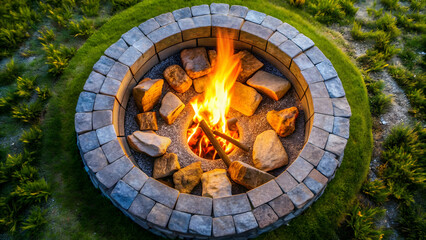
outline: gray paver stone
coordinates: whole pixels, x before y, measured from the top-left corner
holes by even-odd
[[[116,96],[120,87],[121,83],[121,82],[115,79],[107,77],[104,82],[100,90],[100,93],[112,96]]]
[[[292,39],[292,41],[304,51],[305,51],[310,48],[314,46],[314,42],[303,34],[298,34],[297,36]]]
[[[106,158],[101,148],[97,148],[84,154],[84,159],[89,169],[95,173],[101,170],[106,166],[108,165],[107,159]]]
[[[266,15],[265,13],[260,12],[253,10],[249,10],[245,18],[246,21],[250,21],[257,24],[261,24],[264,19],[265,19]]]
[[[124,40],[120,38],[117,42],[113,44],[105,50],[104,54],[109,57],[116,60],[127,50],[128,46]]]
[[[294,210],[294,206],[287,194],[284,194],[273,200],[268,203],[272,208],[279,218],[286,216]]]
[[[230,235],[235,234],[235,229],[234,222],[232,216],[221,216],[223,217],[219,217],[213,218],[213,236],[218,237],[226,236]]]
[[[225,15],[229,13],[229,4],[219,3],[212,3],[210,6],[211,15],[212,14],[223,14]]]
[[[328,80],[337,77],[337,73],[330,61],[324,61],[320,63],[316,65],[316,66],[321,74],[324,80]]]
[[[133,164],[130,159],[129,159],[125,156],[123,156],[123,157],[119,159],[105,167],[100,171],[96,173],[96,176],[100,183],[102,183],[106,188],[110,188],[116,184],[123,176],[129,172],[134,165]]]
[[[326,150],[331,152],[339,156],[343,154],[347,143],[347,139],[344,138],[330,133],[327,144],[325,148]]]
[[[92,131],[85,133],[78,136],[78,138],[80,146],[82,152],[85,153],[94,149],[100,146],[99,143],[96,132],[95,131]]]
[[[240,38],[240,40],[246,42],[250,44],[258,47],[265,50],[266,48],[266,43],[269,37],[272,35],[273,31],[270,29],[260,25],[247,21],[245,21],[241,29]]]
[[[289,192],[288,191],[288,196],[296,207],[299,209],[303,207],[306,203],[314,197],[314,194],[302,183],[299,184],[299,185]]]
[[[110,125],[103,127],[96,130],[96,131],[98,138],[100,144],[102,145],[117,138],[115,130],[113,125]]]
[[[320,73],[316,67],[312,67],[301,71],[301,73],[303,77],[308,84],[310,84],[318,82],[324,81]]]
[[[96,94],[96,97],[94,106],[94,110],[113,110],[115,98],[114,97],[101,94]]]
[[[123,156],[124,156],[124,153],[120,144],[117,139],[115,139],[103,145],[102,148],[103,152],[104,152],[107,159],[110,164]]]
[[[333,130],[334,121],[334,117],[330,115],[326,115],[318,113],[317,112],[314,116],[314,119],[313,126],[320,128],[331,133]]]
[[[158,22],[156,22],[154,18],[151,18],[142,23],[138,26],[141,31],[146,35],[147,35],[153,31],[159,28],[160,26]]]
[[[163,184],[152,178],[149,178],[145,183],[140,192],[144,195],[150,198],[171,208],[173,208],[175,204],[179,194],[179,191],[175,189],[169,187]]]
[[[233,216],[233,221],[234,219],[235,226],[237,233],[241,233],[246,232],[253,229],[257,228],[258,226],[257,222],[252,212],[250,211],[248,212],[236,215]]]
[[[151,199],[140,194],[138,194],[129,209],[129,212],[142,219],[146,219],[149,213],[152,209],[156,202]]]
[[[115,61],[112,59],[103,55],[103,57],[102,55],[98,61],[97,61],[93,67],[93,70],[101,74],[106,75],[107,75],[113,65],[114,65]]]
[[[128,173],[127,174],[123,179],[126,183],[133,187],[135,190],[139,191],[147,180],[148,180],[149,177],[141,170],[139,168],[135,167]]]
[[[302,157],[298,157],[288,168],[287,170],[299,183],[303,181],[313,168],[313,165],[312,165],[304,159]]]
[[[155,54],[154,44],[146,37],[143,37],[135,43],[134,42],[133,47],[137,49],[138,51],[142,53],[144,57],[150,57]]]
[[[103,110],[101,111],[94,111],[93,114],[93,129],[97,129],[108,125],[112,124],[112,111],[110,110]]]
[[[212,30],[213,36],[215,36],[217,31],[217,28],[221,28],[225,30],[232,36],[229,37],[236,39],[238,38],[238,32],[240,29],[244,21],[244,19],[225,15],[219,15],[221,14],[217,15],[212,15]]]
[[[293,58],[303,51],[296,45],[291,41],[289,40],[286,41],[284,41],[279,47],[279,49],[285,53],[289,58]]]
[[[266,203],[279,196],[283,193],[277,183],[273,180],[270,181],[266,183],[247,192],[247,194],[252,204],[255,208],[265,203]]]
[[[324,150],[310,143],[307,143],[304,148],[300,154],[301,157],[305,159],[312,164],[312,165],[317,166],[323,155],[324,154]]]
[[[211,31],[211,16],[209,15],[203,15],[205,16],[201,16],[190,18],[182,19],[178,21],[179,26],[182,31],[184,41],[185,40],[186,40],[203,37],[210,37]]]
[[[338,162],[335,155],[329,152],[325,152],[322,158],[317,167],[317,170],[327,177],[331,177],[333,175],[338,164]]]
[[[205,236],[211,236],[212,226],[212,217],[208,216],[193,215],[191,218],[189,226],[189,233],[197,234]]]
[[[159,203],[156,203],[147,217],[147,221],[157,225],[161,227],[165,228],[168,222],[172,212],[172,209]]]
[[[132,71],[136,72],[139,69],[135,69],[136,66],[134,66],[137,61],[142,57],[142,53],[137,50],[138,49],[133,46],[130,46],[120,57],[118,60],[120,62],[124,64],[132,69]],[[145,37],[141,37],[136,43],[135,41],[135,44],[142,40],[140,39],[145,39]]]
[[[325,82],[315,82],[317,83],[310,84],[309,87],[311,94],[313,98],[329,98],[329,94],[324,83]]]
[[[186,213],[174,210],[173,211],[170,220],[168,224],[168,228],[171,230],[183,233],[185,233],[188,231],[189,223],[191,218],[191,214]]]
[[[94,102],[95,102],[96,95],[95,93],[87,92],[84,91],[80,93],[78,101],[76,107],[76,112],[88,112],[93,111]]]
[[[282,34],[278,32],[274,32],[270,38],[268,40],[269,43],[268,44],[268,48],[270,43],[271,44],[272,44],[276,47],[277,47],[283,43],[285,41],[289,39]]]
[[[294,188],[299,183],[286,171],[276,177],[275,181],[280,185],[281,189],[285,192],[287,192]]]
[[[234,195],[227,197],[217,198],[213,199],[213,208],[214,216],[217,217],[228,215],[231,215],[241,213],[252,210],[249,201],[247,197],[247,194],[243,193],[245,194],[240,194]]]
[[[305,53],[310,59],[314,64],[317,64],[323,61],[324,61],[328,60],[324,54],[321,51],[318,47],[315,46],[313,47],[305,52]]]
[[[176,21],[175,20],[174,17],[172,13],[168,12],[169,13],[166,13],[159,15],[153,18],[157,21],[156,22],[160,24],[160,26],[164,26],[172,23]]]
[[[168,25],[162,27],[150,33],[150,34],[146,36],[154,43],[156,47],[156,51],[158,52],[168,47],[178,43],[182,41],[181,32],[177,22],[175,22]]]
[[[172,12],[175,20],[177,21],[181,19],[187,18],[191,18],[192,16],[191,11],[189,7],[184,7],[186,8],[183,8],[176,10]]]
[[[327,88],[329,94],[331,98],[337,98],[345,96],[345,92],[340,79],[341,78],[337,77],[329,80],[325,81],[325,84]]]
[[[253,210],[253,213],[257,221],[260,228],[264,228],[274,223],[278,220],[278,217],[273,210],[268,204],[265,204],[258,207]]]
[[[316,113],[320,113],[329,115],[333,115],[333,107],[332,102],[330,98],[313,98],[314,112]]]
[[[284,35],[288,38],[291,39],[295,37],[299,34],[299,31],[295,28],[289,24],[288,23],[284,23],[278,27],[277,30],[278,31]]]
[[[142,37],[144,36],[144,35],[138,27],[134,27],[127,32],[122,35],[123,40],[130,46],[132,45]]]
[[[94,71],[92,71],[85,83],[83,90],[96,93],[99,93],[99,89],[100,90],[105,78],[103,75]]]
[[[299,72],[306,69],[313,67],[315,67],[314,66],[310,59],[303,53],[293,59],[293,61],[291,65],[293,68],[293,64],[295,64],[295,66],[298,70]]]
[[[92,113],[90,112],[86,112],[84,113],[77,113],[76,112],[74,121],[75,125],[75,130],[78,134],[86,132],[92,130]]]
[[[349,118],[337,117],[334,118],[333,134],[334,134],[347,139],[349,138],[349,132],[350,122]]]
[[[329,133],[321,129],[314,127],[312,127],[311,133],[308,142],[320,148],[324,149],[327,142],[328,137]]]
[[[328,178],[327,178],[320,173],[320,172],[315,169],[308,175],[308,177],[304,180],[304,184],[315,194],[318,194],[326,185],[328,181]]]
[[[269,16],[266,16],[261,25],[266,27],[274,31],[283,23],[282,21],[274,17],[267,15]]]
[[[113,78],[117,80],[122,81],[126,75],[129,71],[129,67],[119,62],[115,62],[110,71],[108,72],[107,77]]]
[[[128,209],[137,195],[137,191],[130,186],[126,183],[120,179],[112,191],[110,196],[113,199],[122,207],[125,209]]]
[[[210,14],[210,10],[209,5],[205,4],[201,5],[193,6],[191,8],[192,15],[195,17],[196,16],[206,15]]]
[[[247,14],[248,10],[248,8],[244,6],[236,5],[232,5],[230,8],[229,15],[232,16],[243,18],[245,18]]]
[[[212,199],[207,197],[203,197],[190,194],[181,193],[176,204],[176,208],[175,209],[180,211],[201,215],[209,215],[210,217],[212,210]]]
[[[345,96],[342,98],[333,98],[332,101],[333,108],[334,112],[334,116],[339,117],[350,117],[351,115],[351,110],[348,102]]]

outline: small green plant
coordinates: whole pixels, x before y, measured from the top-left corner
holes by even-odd
[[[362,192],[372,199],[375,203],[380,204],[384,203],[387,199],[390,194],[389,190],[385,184],[382,180],[377,179],[373,181],[366,181],[362,186]]]
[[[24,166],[30,163],[34,160],[33,154],[31,152],[25,151],[22,153],[14,155],[10,155],[10,154],[7,156],[5,161],[0,163],[0,184],[8,182],[12,180],[12,174],[20,169]]]
[[[23,98],[27,98],[31,97],[35,88],[35,78],[27,78],[19,77],[16,79],[17,85],[17,89],[15,93],[20,97]]]
[[[44,210],[38,206],[33,206],[31,209],[29,214],[25,220],[22,224],[21,229],[27,233],[27,236],[31,236],[31,238],[32,238],[38,235],[43,227],[47,224],[46,215],[48,210]]]
[[[20,73],[23,69],[23,65],[15,62],[16,61],[12,58],[5,66],[5,68],[0,71],[0,86],[3,86],[8,85],[14,82],[19,75]]]
[[[425,7],[426,3],[426,1],[422,0],[411,0],[409,1],[410,3],[410,9],[413,11],[418,12]]]
[[[36,180],[37,178],[38,180],[38,169],[29,165],[23,165],[21,169],[12,173],[11,177],[15,182],[22,183]]]
[[[410,239],[414,240],[421,239],[426,239],[426,214],[420,204],[419,205],[405,206],[403,205],[399,207],[399,212],[397,220],[398,224],[397,228],[400,234],[406,239]]]
[[[290,4],[298,7],[301,6],[303,6],[305,4],[305,0],[289,0]]]
[[[12,108],[14,106],[18,103],[19,98],[18,97],[15,93],[15,91],[11,91],[7,92],[5,97],[0,98],[0,113],[5,113],[9,112]]]
[[[365,54],[357,58],[357,60],[363,67],[368,72],[373,72],[380,71],[389,66],[385,59],[385,55],[382,53],[376,50],[372,49],[368,49]]]
[[[371,16],[375,19],[376,19],[382,16],[383,14],[383,8],[381,8],[377,10],[373,8],[367,8],[367,12],[369,16]]]
[[[37,150],[39,147],[41,143],[42,135],[42,131],[38,125],[33,125],[28,131],[24,131],[20,138],[20,141],[24,144],[27,149]]]
[[[12,107],[12,118],[18,119],[26,123],[38,123],[39,121],[40,116],[43,110],[43,106],[41,102],[39,101],[35,101],[37,102],[29,103],[22,103]]]
[[[399,0],[380,0],[380,3],[388,10],[396,10],[400,9],[401,5],[400,7]]]
[[[55,34],[52,29],[42,28],[44,29],[37,31],[40,33],[40,37],[38,37],[38,40],[43,43],[46,44],[47,44],[51,42],[55,39]]]
[[[368,36],[369,34],[365,32],[362,31],[361,26],[362,25],[355,21],[354,21],[352,30],[351,31],[351,35],[354,40],[365,40]]]
[[[349,220],[348,218],[347,223],[353,231],[353,238],[361,240],[361,239],[365,240],[374,239],[382,239],[384,235],[384,231],[380,228],[376,228],[375,223],[376,220],[384,216],[386,210],[379,208],[362,208],[357,202],[349,215]]]
[[[69,24],[69,28],[74,37],[83,36],[89,36],[93,33],[95,29],[94,28],[93,21],[90,20],[84,17],[83,18],[83,19],[77,22],[78,21],[70,21]]]
[[[49,18],[59,25],[61,27],[65,27],[67,26],[69,21],[72,17],[73,15],[71,7],[67,6],[65,6],[61,8],[48,9],[48,18]]]
[[[137,0],[112,0],[112,2],[114,10],[119,10],[127,8],[134,5],[139,1]]]
[[[418,57],[416,53],[408,48],[404,48],[398,55],[400,58],[404,66],[409,70],[413,70],[416,64]]]
[[[99,7],[100,3],[99,5],[100,0],[82,0],[81,5],[80,7],[85,16],[96,16],[98,15]]]
[[[62,73],[68,64],[69,61],[74,54],[75,54],[76,50],[75,48],[70,48],[60,44],[59,48],[52,44],[42,44],[44,50],[46,54],[47,61],[46,63],[49,67],[48,71],[52,73],[54,75],[58,75]]]
[[[389,95],[382,94],[378,95],[375,95],[370,97],[370,109],[372,114],[376,116],[379,116],[387,111],[391,105],[392,99],[392,95]]]
[[[51,194],[50,190],[50,186],[48,184],[44,179],[45,178],[42,178],[35,181],[24,182],[24,183],[17,185],[15,189],[10,195],[11,197],[16,199],[18,204],[27,205],[29,205],[37,203],[45,202]]]
[[[42,101],[44,104],[52,95],[52,94],[49,88],[48,87],[40,88],[41,87],[36,87],[35,92],[36,90],[39,100]]]
[[[389,33],[391,38],[394,38],[400,35],[401,33],[396,24],[397,23],[397,19],[394,17],[393,17],[391,13],[386,13],[376,21],[377,28],[386,32]]]

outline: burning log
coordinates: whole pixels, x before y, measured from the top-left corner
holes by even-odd
[[[203,119],[200,123],[200,127],[201,127],[205,134],[212,144],[215,149],[218,153],[221,158],[228,167],[230,166],[232,162],[231,161],[223,149],[220,145],[218,141],[214,136],[213,132],[212,131],[204,120]]]
[[[217,131],[213,131],[213,132],[215,135],[220,137],[226,140],[243,150],[247,152],[249,151],[249,147],[245,145],[233,138],[223,133]]]
[[[227,122],[227,126],[229,130],[233,131],[237,131],[237,129],[238,129],[236,124],[238,120],[237,118],[230,118],[232,119],[228,119]]]

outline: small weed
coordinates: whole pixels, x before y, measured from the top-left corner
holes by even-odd
[[[390,194],[389,190],[385,184],[382,180],[377,179],[373,181],[366,181],[362,186],[362,192],[372,199],[375,203],[380,204],[384,203],[387,199]]]
[[[17,185],[15,189],[10,195],[11,197],[16,199],[18,204],[25,206],[37,203],[45,202],[51,194],[50,191],[50,187],[43,177],[42,178],[35,181],[31,181],[27,182]]]
[[[42,131],[39,126],[35,125],[28,130],[29,131],[24,131],[20,138],[20,141],[24,144],[27,149],[36,150],[38,150],[40,146],[41,142],[42,135]]]
[[[421,239],[426,239],[426,214],[423,209],[420,205],[406,206],[402,205],[399,209],[398,219],[397,220],[398,224],[397,228],[399,232],[406,239],[410,239],[414,240]]]
[[[99,9],[100,3],[99,5],[100,0],[82,0],[80,8],[84,14],[84,15],[89,16],[97,16],[99,11]]]
[[[24,68],[22,64],[16,63],[14,59],[13,58],[6,64],[5,68],[0,71],[0,86],[3,86],[8,85],[14,82],[19,75],[20,75]]]
[[[37,31],[39,32],[41,36],[39,37],[38,38],[39,41],[45,44],[47,44],[51,42],[55,39],[55,34],[52,29],[42,28],[44,29]]]
[[[42,44],[44,50],[46,54],[47,61],[46,63],[49,67],[48,71],[54,75],[60,75],[65,69],[68,64],[69,61],[72,57],[75,54],[76,50],[75,48],[70,48],[60,44],[59,48],[52,44]]]
[[[40,101],[44,103],[48,101],[47,100],[52,96],[52,94],[49,88],[47,87],[42,88],[38,87],[37,86],[35,90],[37,93],[38,97]]]
[[[71,32],[74,36],[74,37],[83,36],[87,37],[94,33],[94,28],[93,21],[86,19],[88,18],[83,17],[83,19],[77,22],[78,21],[70,21],[68,26]]]
[[[16,106],[12,106],[12,118],[18,119],[25,123],[30,123],[35,124],[33,123],[38,123],[39,121],[40,116],[43,110],[43,105],[41,101],[37,101],[33,103],[22,103]]]
[[[382,16],[383,14],[383,8],[381,8],[377,10],[373,8],[367,8],[367,12],[369,16],[371,16],[375,19],[376,19]]]
[[[391,38],[394,38],[400,35],[402,33],[401,32],[396,25],[397,21],[395,17],[393,17],[391,13],[386,13],[376,21],[377,28],[386,32],[389,33]]]
[[[47,223],[46,217],[47,211],[42,209],[38,206],[33,206],[35,207],[32,207],[29,214],[23,223],[22,222],[21,230],[26,232],[27,236],[29,236],[32,238],[36,237],[40,232],[41,230]]]
[[[112,0],[112,2],[114,10],[121,10],[129,7],[134,5],[139,1],[137,0]]]
[[[384,231],[380,228],[376,228],[375,223],[376,220],[384,216],[386,210],[379,208],[363,208],[357,203],[353,208],[349,215],[349,219],[347,220],[347,224],[349,225],[353,232],[354,239],[382,239],[384,235]]]
[[[27,78],[19,77],[16,79],[17,85],[17,89],[15,93],[18,96],[22,98],[27,99],[31,97],[33,93],[33,91],[36,87],[35,78]]]
[[[396,10],[400,9],[401,5],[400,7],[399,0],[380,0],[380,3],[388,10]]]

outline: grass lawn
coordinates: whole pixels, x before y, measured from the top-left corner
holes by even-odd
[[[186,1],[144,0],[143,2],[114,16],[86,41],[71,61],[67,69],[55,87],[55,95],[49,103],[43,127],[44,131],[42,165],[47,180],[53,185],[53,200],[49,215],[49,223],[44,232],[42,238],[65,239],[142,239],[153,239],[157,237],[141,228],[126,217],[95,189],[84,170],[76,145],[76,134],[74,130],[74,118],[76,102],[86,80],[94,65],[106,48],[119,39],[122,34],[145,20],[163,13],[188,6],[210,3],[212,1]],[[258,1],[225,1],[231,4],[245,5],[251,9],[260,11],[276,17],[294,26],[301,32],[313,40],[316,44],[332,62],[342,80],[352,112],[350,135],[343,162],[334,179],[328,186],[323,196],[302,215],[291,221],[289,226],[282,227],[272,232],[262,235],[260,239],[324,239],[337,238],[336,229],[345,216],[348,207],[355,197],[367,175],[372,148],[371,119],[366,89],[359,71],[349,58],[334,43],[333,35],[327,34],[328,30],[306,14],[296,9],[285,8],[278,2]]]

